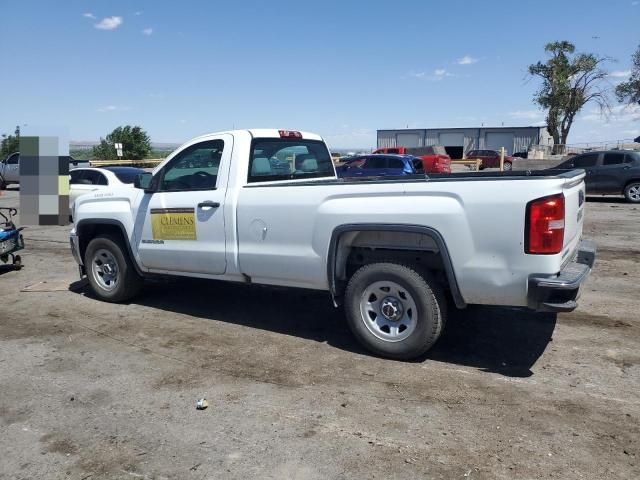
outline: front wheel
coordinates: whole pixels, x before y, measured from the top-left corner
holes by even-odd
[[[351,330],[362,345],[376,354],[395,359],[408,360],[422,355],[434,345],[443,330],[446,316],[446,304],[443,293],[433,278],[426,273],[420,274],[408,266],[392,263],[374,263],[362,267],[351,277],[345,293],[345,308],[348,324]]]
[[[504,162],[503,165],[503,170],[506,171],[511,171],[512,169],[512,163],[510,162]]]
[[[1,175],[0,177],[0,190],[6,190],[7,186],[6,182],[5,182],[3,177]]]
[[[111,235],[104,235],[93,238],[89,243],[85,253],[84,263],[91,288],[97,297],[108,302],[121,302],[136,296],[142,288],[143,280],[137,273],[121,239]]]
[[[624,192],[625,197],[629,202],[636,203],[640,203],[640,182],[633,182],[626,186]]]

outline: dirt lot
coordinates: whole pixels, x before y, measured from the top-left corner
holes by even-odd
[[[190,479],[225,478],[324,479],[328,478],[561,479],[626,479],[640,476],[640,244],[640,208],[614,199],[589,199],[585,235],[598,241],[599,257],[576,312],[558,315],[539,315],[508,309],[474,307],[453,314],[437,347],[419,362],[405,363],[376,358],[363,351],[349,335],[340,310],[335,310],[325,294],[231,285],[205,281],[171,281],[148,284],[144,295],[128,306],[97,302],[83,288],[68,290],[78,275],[68,247],[68,227],[34,227],[24,231],[27,245],[22,272],[0,270],[0,478],[32,479],[169,478]],[[43,281],[54,291],[20,292],[24,287]],[[16,190],[0,198],[1,206],[18,205]],[[195,401],[206,396],[211,407],[197,412]]]

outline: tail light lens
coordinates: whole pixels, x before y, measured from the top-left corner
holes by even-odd
[[[547,197],[532,201],[527,205],[526,220],[526,233],[525,252],[529,254],[556,254],[562,251],[564,240],[565,216],[565,202],[564,195],[561,194]]]

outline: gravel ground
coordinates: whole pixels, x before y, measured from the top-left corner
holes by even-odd
[[[406,363],[375,358],[361,349],[350,336],[340,310],[334,309],[326,295],[312,292],[233,285],[210,281],[174,280],[149,283],[143,295],[128,305],[112,305],[95,300],[77,280],[77,270],[68,249],[68,227],[33,227],[24,231],[27,247],[23,254],[23,271],[0,270],[0,478],[85,479],[122,478],[236,479],[257,478],[325,479],[329,478],[558,479],[626,479],[640,476],[640,319],[639,208],[616,199],[592,198],[587,205],[585,236],[597,240],[599,255],[594,272],[587,283],[578,310],[570,314],[544,315],[503,308],[473,307],[452,314],[440,343],[421,361]],[[0,206],[18,205],[17,191],[0,196]],[[48,291],[21,291],[24,287],[44,281]],[[202,412],[195,409],[196,399],[207,397],[210,407]]]

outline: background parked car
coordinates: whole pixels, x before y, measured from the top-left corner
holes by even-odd
[[[586,172],[585,182],[587,194],[609,194],[624,195],[629,202],[640,203],[640,152],[622,151],[596,151],[574,156],[554,168],[568,170],[582,167]]]
[[[387,176],[394,177],[407,175],[424,174],[422,159],[408,155],[391,155],[371,154],[369,155],[352,157],[348,162],[341,166],[336,168],[337,176],[341,178],[348,177],[364,177]]]
[[[0,163],[0,190],[6,189],[7,185],[19,183],[19,167],[20,153],[16,152],[9,155]],[[61,158],[67,158],[69,162],[69,166],[70,170],[74,168],[83,167],[89,167],[89,162],[84,160],[77,160],[70,156],[64,156]]]
[[[76,199],[81,195],[110,187],[119,186],[132,186],[136,177],[141,173],[145,173],[144,169],[131,167],[113,167],[95,168],[91,167],[73,169],[70,173],[70,187],[69,198],[71,215],[73,218],[73,207]]]
[[[381,148],[374,151],[373,154],[390,154],[411,155],[422,159],[424,173],[451,173],[451,158],[447,155],[443,146],[437,145],[432,146],[410,148],[401,146]]]
[[[493,150],[472,150],[465,156],[469,159],[480,159],[482,162],[480,166],[481,170],[485,168],[500,168],[500,152]],[[512,169],[513,157],[505,154],[503,168],[508,171]]]

